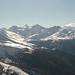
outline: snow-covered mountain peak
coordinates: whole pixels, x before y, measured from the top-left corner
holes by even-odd
[[[42,41],[55,40],[66,40],[71,39],[75,39],[75,32],[73,31],[71,31],[67,29],[63,29],[59,30],[58,32],[56,32],[53,34],[45,38],[41,39]]]
[[[63,28],[69,31],[75,31],[75,23],[70,23],[72,24],[68,24]]]
[[[67,24],[66,27],[75,27],[75,23],[70,23],[72,24]]]

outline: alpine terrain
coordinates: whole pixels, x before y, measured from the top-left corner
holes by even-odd
[[[41,25],[37,24],[33,26],[25,25],[23,27],[13,26],[7,29],[8,28],[1,28],[0,31],[0,75],[75,75],[75,23],[71,23],[63,27],[58,26],[54,26],[49,28],[42,27]]]

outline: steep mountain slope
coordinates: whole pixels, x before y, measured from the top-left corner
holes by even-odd
[[[56,32],[57,32],[62,28],[58,26],[53,26],[55,27],[48,28],[44,30],[40,30],[42,31],[38,33],[39,34],[30,38],[27,39],[32,39],[36,41],[49,36],[55,33]]]
[[[15,57],[16,57],[16,56],[20,50],[22,51],[23,50],[27,52],[32,52],[33,48],[34,45],[30,43],[27,42],[23,36],[22,38],[22,36],[10,31],[6,30],[1,30],[0,33],[0,57],[7,57],[9,55]]]
[[[70,24],[66,25],[63,29],[62,27],[58,32],[56,32],[53,34],[45,38],[41,39],[41,40],[45,41],[50,40],[64,40],[71,39],[75,39],[75,23]]]
[[[66,40],[53,40],[41,41],[31,41],[31,43],[36,44],[37,47],[46,48],[48,49],[49,48],[57,49],[62,51],[65,52],[69,53],[73,55],[75,55],[75,39],[68,39]]]
[[[0,65],[4,68],[2,70],[3,74],[2,72],[1,75],[30,75],[24,72],[20,69],[14,66],[9,65],[2,62],[0,62]]]
[[[74,31],[70,31],[63,29],[57,32],[52,35],[51,35],[48,37],[42,39],[40,39],[44,41],[49,40],[64,40],[71,39],[75,39],[75,32]]]
[[[28,69],[34,71],[32,72],[39,73],[36,75],[40,75],[38,74],[43,75],[74,75],[75,74],[74,70],[75,72],[74,68],[75,70],[75,66],[73,62],[75,62],[75,57],[67,53],[57,50],[53,51],[55,50],[47,49],[39,49],[41,48],[38,49],[31,54],[25,54],[23,53],[20,58],[20,60],[24,63],[26,63],[26,65],[25,65],[21,68],[25,68],[23,67],[27,65],[27,67]],[[37,74],[33,74],[31,75],[35,75]]]
[[[30,50],[30,46],[34,45],[29,43],[25,40],[25,38],[20,35],[17,35],[19,34],[6,30],[4,30],[0,32],[0,36],[1,34],[0,38],[1,36],[0,40],[2,40],[6,43],[1,43],[3,44],[14,47],[21,48],[29,48]],[[2,32],[3,32],[3,33],[2,34]]]

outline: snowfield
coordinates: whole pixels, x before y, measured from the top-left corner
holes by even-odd
[[[14,32],[7,30],[5,30],[4,33],[5,35],[4,36],[9,39],[8,41],[0,42],[0,45],[3,45],[12,47],[17,48],[22,48],[20,49],[24,48],[28,48],[30,50],[34,50],[32,49],[33,45],[33,44],[27,42],[25,38],[22,36]]]
[[[9,70],[11,70],[15,72],[19,75],[30,75],[20,69],[14,66],[9,65],[2,62],[0,62],[0,65],[4,67],[3,71],[4,69],[4,71]]]

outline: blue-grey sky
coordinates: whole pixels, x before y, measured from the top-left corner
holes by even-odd
[[[22,26],[26,24],[31,25],[39,24],[45,27],[50,27],[56,25],[64,26],[65,25],[70,23],[74,23],[75,21],[75,0],[0,0],[0,28],[5,27],[11,27],[13,25]]]

